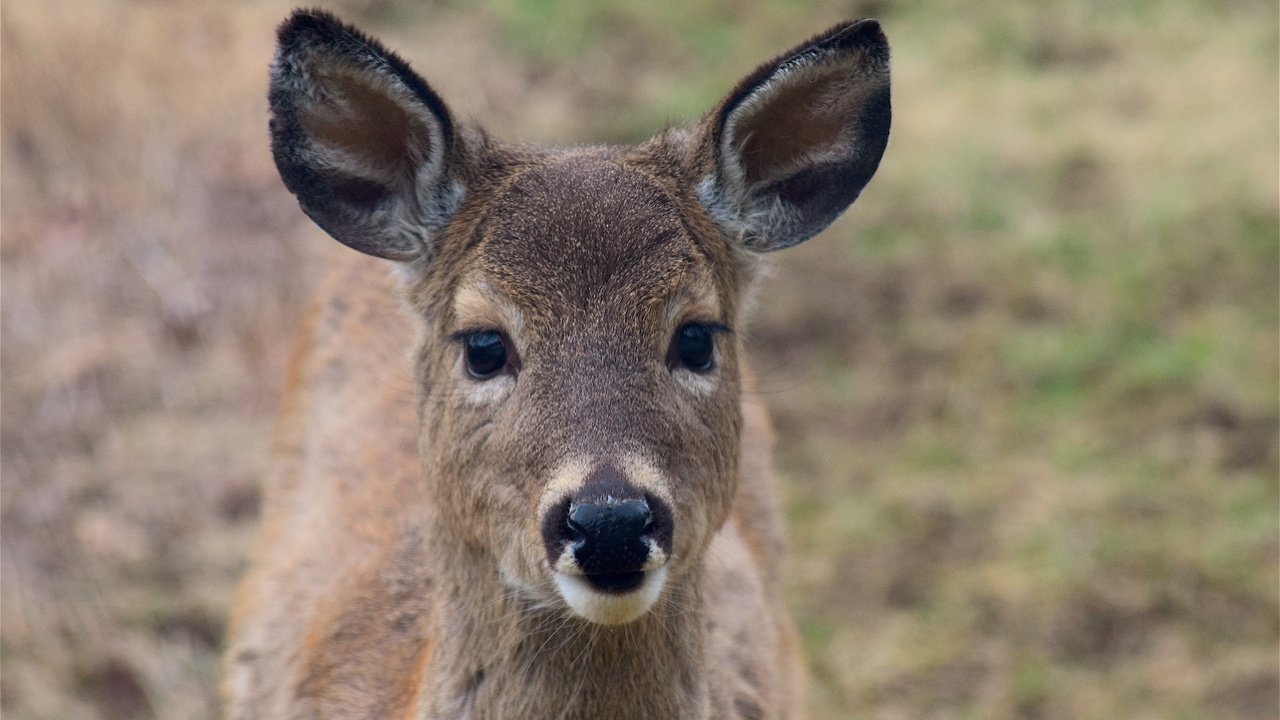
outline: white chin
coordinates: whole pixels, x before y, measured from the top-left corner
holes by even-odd
[[[574,613],[589,621],[606,625],[620,625],[636,620],[651,608],[659,596],[665,583],[667,568],[663,566],[646,573],[643,581],[638,587],[623,593],[604,592],[593,587],[584,577],[556,572],[553,577],[557,590]]]

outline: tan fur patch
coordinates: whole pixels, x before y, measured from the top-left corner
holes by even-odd
[[[472,329],[491,329],[503,331],[516,345],[516,350],[520,351],[524,321],[523,314],[517,306],[489,283],[481,279],[473,279],[463,283],[454,296],[453,311],[457,331]]]
[[[570,455],[552,472],[537,506],[535,516],[540,519],[545,516],[552,506],[568,497],[582,487],[593,468],[592,458],[581,455]]]

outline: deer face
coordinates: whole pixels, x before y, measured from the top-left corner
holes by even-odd
[[[874,21],[842,25],[754,72],[692,132],[670,132],[632,150],[594,149],[547,153],[496,146],[477,132],[456,127],[443,103],[400,59],[325,13],[303,11],[282,25],[271,89],[273,148],[282,176],[307,213],[340,242],[400,264],[405,297],[422,326],[417,355],[423,468],[433,502],[433,520],[516,593],[538,602],[565,605],[586,620],[607,624],[627,623],[648,611],[669,581],[695,570],[734,502],[740,441],[739,305],[758,253],[801,242],[822,229],[852,202],[878,165],[888,133],[887,47]]]
[[[423,436],[429,475],[439,478],[443,512],[463,511],[473,541],[493,551],[507,585],[535,594],[553,587],[575,611],[592,620],[614,624],[635,618],[656,599],[669,572],[682,572],[724,520],[734,491],[739,424],[737,352],[733,332],[736,286],[727,244],[718,234],[703,237],[690,228],[670,191],[614,155],[586,152],[539,160],[512,174],[479,208],[451,268],[421,290],[439,310],[418,356],[425,397]]]

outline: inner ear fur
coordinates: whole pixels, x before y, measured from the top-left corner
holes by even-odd
[[[299,108],[299,120],[312,141],[315,152],[326,154],[331,165],[348,167],[354,172],[388,188],[399,189],[412,184],[415,168],[431,161],[431,152],[439,142],[427,121],[413,114],[393,98],[396,92],[391,88],[382,87],[379,78],[330,70],[321,76],[320,82],[326,89],[326,100]]]
[[[297,11],[280,26],[269,95],[273,154],[283,180],[307,214],[333,237],[361,252],[398,261],[414,260],[429,251],[432,238],[442,230],[461,199],[462,185],[453,178],[454,125],[445,104],[405,61],[356,29],[323,11]]]
[[[740,83],[704,122],[704,142],[713,159],[711,173],[701,188],[702,200],[722,227],[756,250],[773,250],[797,244],[820,232],[853,202],[877,169],[888,139],[891,114],[889,94],[888,44],[876,20],[864,20],[840,24],[759,68]]]

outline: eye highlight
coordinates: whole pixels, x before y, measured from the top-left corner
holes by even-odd
[[[510,358],[506,339],[501,332],[487,330],[461,333],[456,337],[462,343],[464,359],[468,373],[473,379],[486,380],[495,376],[508,367]]]
[[[667,358],[667,365],[672,368],[681,367],[697,373],[707,372],[715,368],[715,334],[722,332],[728,332],[728,328],[718,324],[693,322],[685,324],[678,329],[672,339]]]

